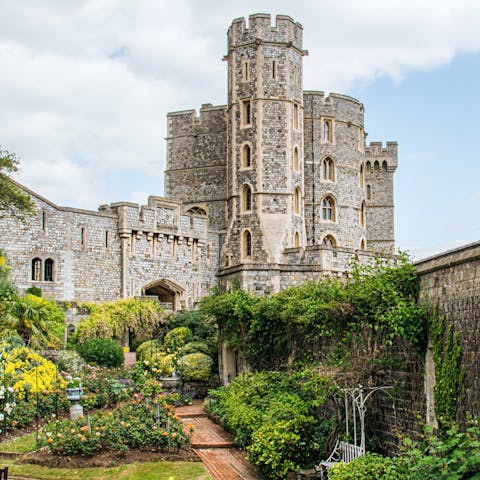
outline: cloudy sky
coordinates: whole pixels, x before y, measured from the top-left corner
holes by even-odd
[[[0,146],[20,156],[23,171],[15,178],[58,204],[96,209],[99,204],[123,200],[145,202],[149,194],[162,195],[167,112],[198,107],[203,103],[224,104],[226,100],[226,64],[220,60],[226,52],[226,31],[232,19],[258,12],[289,15],[304,25],[304,46],[311,53],[304,61],[304,89],[331,91],[352,95],[365,103],[368,141],[399,141],[399,166],[396,176],[396,236],[398,246],[413,253],[417,258],[480,239],[480,158],[478,141],[480,129],[480,2],[476,0],[174,0],[0,0]]]

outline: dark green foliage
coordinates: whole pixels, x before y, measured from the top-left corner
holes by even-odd
[[[0,302],[12,299],[16,295],[17,291],[16,287],[11,281],[9,277],[10,272],[11,268],[7,261],[5,254],[1,248],[0,251]]]
[[[39,287],[33,286],[27,289],[25,293],[33,295],[33,296],[42,297],[42,291]]]
[[[454,332],[453,325],[446,326],[445,319],[435,311],[431,316],[430,328],[433,344],[433,353],[435,368],[435,413],[441,424],[446,422],[448,424],[456,420],[457,407],[464,379],[464,372],[462,368],[462,348],[458,332]]]
[[[238,444],[246,448],[250,459],[260,470],[266,479],[283,479],[288,471],[312,465],[325,455],[326,440],[334,427],[331,412],[322,412],[326,399],[334,389],[328,379],[311,372],[305,372],[291,375],[281,372],[260,372],[237,377],[229,387],[223,387],[211,392],[206,404],[207,408],[214,414],[219,416],[226,428],[232,431]]]
[[[118,342],[110,338],[99,338],[87,340],[77,346],[77,350],[84,359],[88,363],[100,366],[111,367],[118,367],[124,364],[124,356],[122,347],[120,346]]]
[[[19,168],[19,164],[18,160],[14,154],[0,148],[0,216],[7,214],[12,215],[24,220],[26,215],[34,215],[34,204],[29,196],[20,190],[7,175],[13,173],[17,172]]]
[[[329,480],[369,480],[373,478],[380,480],[457,480],[463,479],[480,480],[480,429],[477,421],[465,432],[460,432],[457,426],[449,427],[441,436],[433,435],[431,430],[427,430],[424,440],[416,443],[406,437],[404,441],[403,448],[399,456],[392,459],[369,453],[351,463],[339,465],[329,471]]]
[[[354,344],[367,346],[375,362],[391,355],[390,347],[402,338],[422,350],[426,343],[428,308],[417,304],[416,298],[418,289],[414,266],[402,255],[394,265],[384,265],[380,260],[366,267],[355,265],[349,280],[328,279],[318,282],[309,282],[299,286],[289,288],[277,294],[258,297],[238,289],[222,294],[218,293],[201,301],[201,311],[214,317],[218,325],[221,336],[244,356],[254,369],[275,369],[292,368],[296,365],[328,360],[338,364],[347,361]]]
[[[216,358],[218,351],[218,328],[213,318],[207,316],[202,312],[198,310],[189,310],[178,313],[170,319],[170,326],[172,329],[178,327],[187,327],[192,333],[193,338],[197,341],[202,342],[208,346],[208,351],[204,352],[215,358]]]

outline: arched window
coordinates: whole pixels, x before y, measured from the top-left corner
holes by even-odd
[[[374,171],[377,172],[379,171],[379,163],[380,162],[376,161],[374,163]]]
[[[323,238],[322,244],[329,247],[334,247],[336,246],[336,242],[335,238],[331,235],[328,235]]]
[[[44,281],[54,282],[54,260],[50,258],[45,260],[44,265]]]
[[[325,221],[330,221],[334,222],[336,217],[335,212],[335,204],[334,199],[330,196],[326,196],[322,201],[322,219]]]
[[[297,172],[300,168],[299,158],[299,154],[298,147],[295,147],[293,153],[293,169]]]
[[[368,200],[371,200],[371,186],[369,185],[367,185],[367,191],[366,196]]]
[[[301,212],[301,191],[299,187],[296,187],[294,193],[294,213],[296,214],[300,214]]]
[[[360,244],[359,250],[364,251],[366,250],[366,244],[364,239],[362,237]]]
[[[362,202],[360,210],[360,214],[359,223],[361,227],[365,227],[366,206],[365,203],[365,202]]]
[[[326,157],[323,161],[322,174],[323,172],[323,179],[329,181],[335,181],[335,173],[334,162],[331,157]]]
[[[294,247],[296,248],[300,247],[300,237],[298,232],[295,232],[294,235]]]
[[[243,233],[242,238],[242,247],[243,259],[250,259],[252,256],[252,236],[250,230],[246,229]]]
[[[244,185],[241,190],[241,206],[242,212],[247,212],[251,211],[252,207],[252,191],[249,185]]]
[[[31,280],[36,281],[41,281],[42,277],[42,261],[41,259],[37,257],[32,260],[31,265]]]
[[[368,160],[366,163],[366,171],[367,173],[371,173],[371,164]]]
[[[205,209],[201,207],[195,206],[194,206],[187,210],[187,213],[189,213],[203,216],[207,216],[207,213]]]
[[[242,148],[241,157],[241,164],[242,168],[246,168],[251,167],[251,148],[249,144],[244,144]]]
[[[332,143],[333,141],[332,120],[330,119],[325,119],[323,122],[323,142],[326,143]]]
[[[364,187],[364,178],[365,180],[364,173],[364,165],[362,164],[360,165],[359,176],[359,185],[362,190]]]
[[[388,168],[387,162],[385,161],[383,161],[382,166],[382,170],[385,172],[387,172]]]

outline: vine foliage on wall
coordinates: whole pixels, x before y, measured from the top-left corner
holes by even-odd
[[[435,413],[441,425],[449,425],[456,420],[457,407],[461,396],[464,383],[465,372],[462,366],[462,348],[459,333],[455,332],[452,324],[447,325],[444,315],[439,315],[437,307],[433,313],[430,320],[430,332],[433,343],[433,353],[436,379],[434,391],[435,401]]]

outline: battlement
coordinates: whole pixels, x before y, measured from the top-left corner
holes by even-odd
[[[367,156],[393,157],[396,159],[398,154],[398,143],[393,141],[387,141],[385,147],[383,147],[383,142],[370,142],[366,147],[365,152]]]
[[[252,42],[258,41],[280,43],[288,43],[301,50],[302,46],[303,27],[300,23],[296,22],[290,17],[286,15],[277,15],[275,19],[275,25],[271,24],[272,19],[270,14],[259,13],[248,16],[248,26],[245,17],[238,18],[233,21],[228,31],[228,46],[229,50],[233,47]]]
[[[213,129],[216,131],[222,131],[226,129],[226,119],[225,114],[227,106],[223,105],[219,106],[213,106],[210,102],[202,105],[198,112],[194,109],[175,112],[171,112],[167,114],[168,130],[168,138],[181,135],[196,135],[209,132]]]
[[[358,100],[349,96],[336,93],[330,93],[327,97],[324,91],[304,91],[303,94],[305,116],[317,118],[324,116],[331,116],[340,121],[357,125],[363,125],[363,120],[364,108],[362,103]]]

